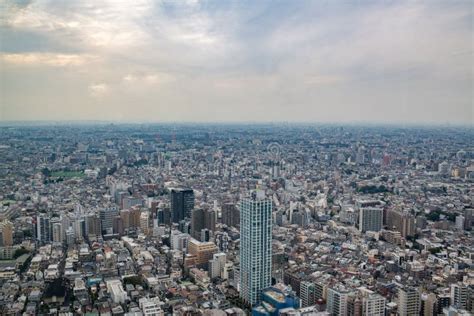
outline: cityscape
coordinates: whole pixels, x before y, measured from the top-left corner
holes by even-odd
[[[3,124],[0,135],[0,195],[1,199],[0,296],[1,315],[249,315],[471,315],[474,309],[473,169],[472,133],[470,128],[451,128],[278,124],[125,124],[96,123],[39,125]]]
[[[0,0],[0,316],[474,316],[474,0]]]

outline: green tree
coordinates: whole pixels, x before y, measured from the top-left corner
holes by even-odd
[[[14,253],[13,258],[15,259],[23,255],[24,254],[26,254],[30,252],[26,249],[22,247],[22,248],[17,249]]]
[[[124,284],[131,284],[136,286],[137,285],[143,285],[143,281],[141,277],[139,276],[131,276],[129,277],[125,277],[123,280]]]

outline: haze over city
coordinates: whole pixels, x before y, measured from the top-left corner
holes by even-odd
[[[275,1],[138,1],[3,1],[0,5],[0,121],[33,120],[64,120],[238,122],[272,121],[309,122],[356,122],[460,124],[473,125],[473,6],[471,1]]]

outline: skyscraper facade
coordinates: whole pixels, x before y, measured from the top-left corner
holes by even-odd
[[[191,234],[193,238],[203,241],[201,235],[202,230],[206,229],[213,232],[215,230],[216,222],[216,215],[214,210],[197,209],[192,212],[191,225]]]
[[[191,218],[191,212],[194,207],[194,193],[192,189],[171,189],[170,196],[171,211],[172,219],[173,223],[178,223],[182,220],[186,218]]]
[[[225,203],[222,207],[222,223],[230,227],[235,227],[239,226],[240,222],[240,217],[239,210],[234,203]]]
[[[271,285],[272,257],[272,201],[265,197],[264,191],[257,191],[251,193],[249,197],[242,199],[240,203],[240,226],[241,230],[240,241],[240,296],[248,304],[254,305],[261,301],[262,291]]]
[[[115,207],[108,207],[110,208],[105,208],[100,210],[99,214],[100,216],[102,232],[104,234],[112,234],[113,232],[113,220],[119,213],[118,214],[118,209]]]
[[[51,240],[51,228],[50,219],[49,215],[45,214],[41,214],[37,215],[36,222],[36,236],[38,241],[43,242],[50,242]]]

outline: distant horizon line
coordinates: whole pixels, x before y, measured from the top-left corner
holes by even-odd
[[[179,121],[165,120],[167,121],[133,120],[103,120],[83,119],[61,120],[37,119],[35,120],[0,120],[0,126],[15,125],[66,125],[79,125],[83,124],[94,125],[104,124],[109,125],[181,125],[266,125],[315,125],[344,126],[361,126],[365,125],[374,127],[379,126],[406,127],[459,127],[470,128],[474,127],[474,122],[469,123],[453,122],[394,122],[372,121],[229,121],[189,121],[185,120]]]

